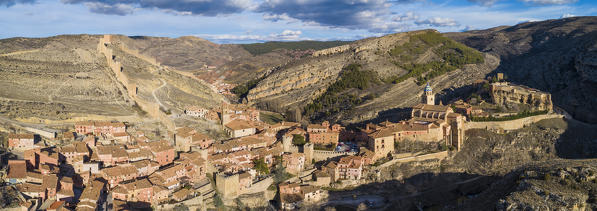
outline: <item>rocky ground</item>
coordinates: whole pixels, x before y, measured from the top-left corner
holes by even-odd
[[[467,45],[484,52],[492,54],[500,58],[502,64],[494,71],[504,73],[508,76],[508,80],[533,87],[551,93],[554,104],[564,109],[575,116],[575,118],[586,122],[597,123],[597,114],[593,111],[597,106],[597,76],[595,69],[597,54],[597,42],[594,38],[597,34],[597,17],[572,17],[574,18],[558,19],[545,21],[524,23],[510,27],[500,27],[484,30],[480,30],[458,33],[447,33],[446,35]]]
[[[594,131],[596,127],[578,123],[568,122],[561,119],[549,119],[519,130],[504,134],[498,134],[483,130],[467,130],[468,137],[462,150],[453,153],[450,159],[441,162],[436,160],[398,164],[377,172],[370,171],[367,177],[370,183],[352,190],[331,192],[330,197],[336,197],[376,195],[384,197],[385,205],[376,209],[382,210],[417,210],[422,209],[445,210],[516,210],[530,208],[540,211],[545,199],[541,191],[550,193],[548,206],[568,210],[577,207],[592,209],[589,203],[594,185],[591,173],[595,171],[594,160],[586,161],[567,160],[560,157],[569,154],[578,154],[581,147],[574,147],[560,143],[585,144],[582,146],[592,146],[591,142],[581,140],[597,140],[597,134],[589,133],[570,135],[570,131]],[[551,173],[550,180],[544,181],[545,173]],[[342,208],[357,209],[356,205]],[[591,157],[595,157],[597,151],[592,151]]]

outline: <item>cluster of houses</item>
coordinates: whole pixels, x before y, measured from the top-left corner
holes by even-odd
[[[189,191],[182,186],[201,184],[206,182],[206,157],[195,151],[177,153],[175,147],[165,140],[151,141],[141,133],[131,137],[126,131],[126,127],[123,123],[114,122],[87,121],[75,123],[76,136],[71,132],[64,135],[65,140],[78,137],[67,145],[56,147],[44,147],[31,142],[29,135],[17,134],[11,135],[12,141],[22,149],[24,160],[9,160],[6,179],[16,187],[21,193],[29,198],[44,201],[50,200],[60,202],[61,206],[73,207],[77,210],[97,210],[105,207],[106,197],[112,197],[115,210],[154,206],[174,200],[183,200],[196,194]],[[128,138],[121,140],[121,133],[127,134]],[[81,194],[77,197],[75,193],[79,189]],[[111,141],[98,141],[109,139]]]
[[[430,87],[426,86],[422,104],[413,107],[410,120],[393,123],[368,124],[359,131],[350,131],[354,135],[353,140],[361,146],[357,153],[334,152],[345,129],[337,124],[331,124],[326,121],[320,124],[310,124],[305,127],[293,122],[270,124],[260,121],[260,111],[249,106],[223,104],[216,113],[217,119],[231,139],[218,141],[190,127],[178,127],[169,140],[151,140],[141,132],[130,135],[125,124],[120,122],[91,121],[77,122],[73,131],[62,134],[68,145],[45,147],[36,143],[35,136],[28,134],[9,134],[8,145],[10,149],[23,152],[24,160],[9,160],[6,178],[26,196],[43,201],[51,200],[60,203],[55,205],[74,207],[78,210],[97,210],[104,207],[107,201],[113,201],[112,205],[115,210],[154,206],[175,201],[180,201],[199,196],[209,197],[216,193],[206,175],[214,173],[217,191],[223,196],[234,198],[241,194],[260,190],[269,175],[257,171],[257,165],[264,165],[272,170],[278,162],[292,175],[301,175],[308,170],[311,179],[278,184],[282,208],[289,209],[300,207],[304,203],[316,203],[325,197],[326,192],[321,189],[338,181],[359,181],[365,176],[368,166],[394,153],[394,144],[404,140],[416,140],[444,143],[451,146],[459,147],[463,138],[463,115],[454,111],[454,106],[437,105]],[[188,115],[209,119],[213,110],[195,108],[184,111]],[[294,146],[292,140],[301,135],[307,143],[303,146]],[[333,155],[315,163],[316,153]],[[80,196],[74,193],[81,189]]]

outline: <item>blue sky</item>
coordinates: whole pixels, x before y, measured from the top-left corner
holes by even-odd
[[[217,43],[242,43],[272,41],[309,40],[352,40],[392,33],[431,28],[446,32],[488,28],[503,25],[513,25],[518,23],[574,16],[591,16],[597,14],[597,1],[591,0],[184,0],[180,1],[172,0],[0,0],[0,38],[19,37],[44,37],[62,34],[115,34],[175,37],[191,35],[201,37]]]

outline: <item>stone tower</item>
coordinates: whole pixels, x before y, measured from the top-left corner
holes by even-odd
[[[425,93],[423,99],[424,103],[428,105],[435,105],[435,95],[434,95],[431,87],[428,82],[424,90]]]
[[[314,159],[313,155],[314,153],[314,148],[312,143],[305,143],[307,144],[303,145],[303,152],[305,155],[305,163],[310,165],[311,163],[312,165],[312,160]]]

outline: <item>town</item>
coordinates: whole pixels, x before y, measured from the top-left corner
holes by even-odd
[[[326,203],[328,190],[358,186],[365,183],[364,176],[392,163],[428,159],[443,159],[462,148],[466,143],[466,129],[481,128],[498,132],[517,129],[543,118],[551,118],[555,116],[550,94],[526,87],[505,82],[499,73],[497,82],[479,81],[475,86],[490,93],[490,103],[476,96],[456,100],[445,104],[437,99],[429,82],[424,88],[421,103],[410,108],[410,118],[395,122],[368,123],[357,129],[348,129],[341,125],[326,121],[305,125],[295,122],[282,121],[271,123],[262,122],[261,111],[246,104],[223,104],[216,108],[188,107],[183,114],[191,118],[204,119],[219,127],[228,138],[217,139],[192,127],[179,125],[164,138],[150,136],[151,131],[138,130],[124,121],[77,121],[71,129],[58,134],[45,132],[34,133],[23,130],[10,134],[4,145],[15,158],[8,160],[3,177],[6,186],[13,186],[20,194],[20,210],[127,210],[146,209],[171,210],[182,205],[202,210],[234,203],[238,197],[260,193],[273,200],[272,205],[279,209],[295,209],[305,206]],[[408,151],[405,142],[423,142],[430,149],[424,153]],[[510,108],[509,103],[522,104],[513,111],[502,111],[502,107]],[[382,206],[369,201],[368,206]],[[410,152],[411,156],[403,156],[404,152]]]

